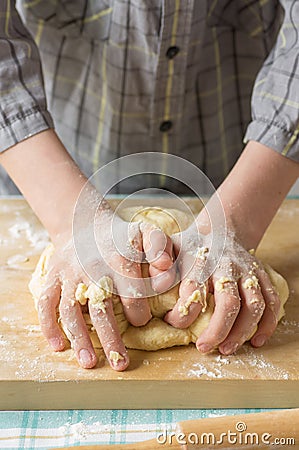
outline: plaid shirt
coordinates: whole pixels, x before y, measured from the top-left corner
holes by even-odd
[[[217,187],[223,180],[242,151],[242,141],[256,140],[295,160],[299,160],[299,69],[298,65],[299,53],[299,1],[292,0],[131,0],[17,0],[18,16],[14,0],[0,0],[0,133],[1,151],[6,149],[29,136],[53,126],[52,117],[57,132],[70,153],[88,177],[100,166],[120,156],[142,151],[155,151],[179,155],[192,162],[204,171]],[[13,193],[16,189],[2,170],[0,174],[0,193]],[[250,102],[253,86],[252,107]]]

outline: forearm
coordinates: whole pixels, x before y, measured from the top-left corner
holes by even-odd
[[[205,233],[210,231],[210,217],[218,220],[223,215],[219,213],[219,208],[223,208],[227,230],[248,250],[257,247],[266,230],[282,202],[299,175],[299,164],[283,156],[271,149],[255,141],[250,141],[247,145],[233,169],[208,203],[207,208],[200,213],[197,219],[199,230]]]
[[[28,137],[53,127],[53,122],[47,107],[41,64],[38,49],[30,33],[24,25],[16,9],[15,1],[4,0],[0,1],[0,86],[1,96],[0,119],[0,151],[10,148]]]
[[[241,242],[247,249],[256,248],[282,202],[299,175],[299,164],[283,156],[271,149],[255,141],[250,141],[236,164],[226,179],[218,190],[227,220],[228,226],[233,228]]]
[[[65,149],[53,130],[46,130],[27,139],[21,142],[0,154],[0,162],[16,184],[50,234],[51,238],[55,240],[57,235],[64,232],[70,232],[72,225],[72,216],[76,201],[81,190],[86,181],[86,179]]]

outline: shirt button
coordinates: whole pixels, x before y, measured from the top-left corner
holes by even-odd
[[[180,50],[179,47],[175,46],[170,46],[172,47],[169,47],[166,53],[166,55],[168,59],[172,59],[178,54]]]
[[[170,130],[172,128],[173,124],[171,121],[163,121],[160,125],[160,131],[162,132],[166,132]]]

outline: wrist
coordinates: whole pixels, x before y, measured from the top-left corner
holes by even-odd
[[[251,141],[247,146],[231,172],[218,190],[218,194],[221,200],[227,221],[227,227],[233,231],[236,237],[247,250],[257,247],[282,202],[299,175],[299,164],[283,156],[271,149],[257,142]]]
[[[199,234],[207,235],[211,232],[219,239],[227,240],[228,237],[232,238],[237,241],[247,250],[254,249],[258,246],[262,236],[261,227],[252,226],[246,222],[244,213],[240,208],[236,209],[232,208],[230,203],[228,208],[221,202],[217,202],[217,207],[222,209],[218,215],[224,217],[220,227],[218,218],[213,224],[213,218],[208,211],[211,207],[209,204],[199,214],[196,219],[196,223]],[[217,217],[217,211],[214,210],[214,217]],[[209,201],[213,203],[213,198]]]
[[[113,210],[107,200],[97,191],[93,185],[87,181],[77,196],[72,195],[64,199],[65,203],[59,205],[61,215],[57,213],[58,221],[51,221],[51,227],[47,228],[49,232],[52,242],[60,247],[63,247],[73,240],[74,234],[77,242],[84,242],[87,234],[94,235],[96,239],[103,234],[103,230],[110,229],[112,220],[114,216]],[[117,214],[115,217],[118,221],[124,222]]]

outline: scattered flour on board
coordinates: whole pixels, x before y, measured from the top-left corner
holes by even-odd
[[[220,379],[228,376],[239,379],[243,379],[246,377],[246,373],[250,376],[256,378],[264,378],[285,380],[291,378],[291,374],[284,368],[275,365],[264,356],[249,346],[243,346],[245,354],[239,357],[238,354],[232,355],[227,357],[210,355],[211,357],[209,361],[193,363],[191,367],[187,371],[187,377],[192,378],[201,378]]]
[[[194,369],[190,369],[188,372],[188,377],[195,377],[200,378],[204,375],[205,375],[212,378],[222,378],[223,376],[220,369],[216,368],[212,370],[207,369],[204,364],[198,363],[196,363],[192,366],[196,368]]]
[[[280,323],[283,326],[279,328],[280,333],[287,334],[297,334],[298,332],[299,324],[297,321],[293,320],[288,320],[285,318],[283,318]]]
[[[192,368],[188,370],[187,377],[195,377],[200,378],[203,376],[207,376],[211,378],[221,378],[225,376],[227,372],[222,369],[225,365],[226,366],[230,365],[231,361],[230,357],[224,357],[221,355],[217,355],[219,356],[214,357],[208,365],[208,368],[205,364],[197,362],[193,364]]]
[[[31,247],[34,247],[36,251],[42,251],[49,242],[49,238],[48,234],[46,230],[41,228],[42,229],[36,230],[27,220],[22,219],[15,221],[14,225],[10,226],[8,230],[10,235],[14,239],[18,239],[25,236],[30,243]]]
[[[257,353],[250,347],[244,346],[245,351],[247,358],[246,362],[251,369],[252,367],[254,371],[258,376],[262,373],[268,378],[285,379],[290,379],[290,373],[286,370],[280,367],[276,366],[271,362],[266,359],[263,354]]]
[[[20,254],[16,254],[9,257],[6,262],[7,264],[8,265],[12,267],[18,267],[20,263],[21,264],[29,261],[29,259],[27,256]]]

